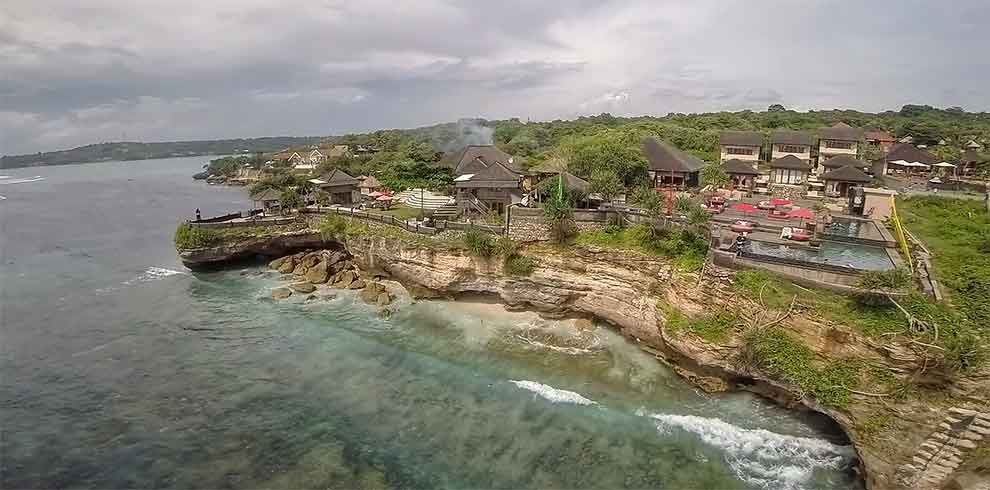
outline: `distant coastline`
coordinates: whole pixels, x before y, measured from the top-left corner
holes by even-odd
[[[271,137],[147,143],[137,142],[118,142],[93,144],[66,150],[0,157],[0,169],[4,169],[115,161],[128,161],[187,157],[244,154],[279,151],[287,147],[317,144],[324,137]]]

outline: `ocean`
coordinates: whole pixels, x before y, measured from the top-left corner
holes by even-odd
[[[605,325],[552,320],[486,303],[400,300],[387,318],[346,291],[329,300],[272,302],[269,291],[280,281],[259,263],[210,272],[190,272],[177,260],[171,239],[177,223],[200,209],[204,217],[249,207],[245,189],[212,186],[190,178],[207,161],[203,157],[6,170],[0,178],[0,322],[0,486],[6,488],[638,488],[844,489],[863,488],[850,470],[855,454],[822,418],[787,411],[747,393],[709,395],[699,391]]]

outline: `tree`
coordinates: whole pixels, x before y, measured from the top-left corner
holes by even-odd
[[[700,175],[702,186],[712,186],[715,190],[725,185],[729,181],[729,177],[720,165],[712,163],[707,163],[701,170]]]
[[[573,201],[571,196],[563,184],[562,179],[558,178],[556,184],[551,186],[548,190],[547,199],[544,200],[543,207],[545,219],[550,229],[551,236],[558,243],[563,243],[567,241],[574,232],[573,213]]]
[[[781,104],[773,104],[769,106],[768,107],[767,112],[782,112],[786,111],[786,108]]]
[[[624,187],[622,181],[614,172],[607,170],[598,170],[592,173],[590,180],[590,188],[591,192],[600,194],[603,200],[611,202],[613,199],[624,191]]]
[[[631,184],[645,177],[648,165],[642,150],[642,132],[635,130],[604,130],[589,136],[584,136],[570,140],[563,145],[562,152],[568,156],[569,170],[582,178],[590,178],[595,171],[610,171],[616,175],[626,184]]]
[[[281,210],[283,214],[294,209],[300,208],[304,205],[303,200],[298,191],[293,188],[286,188],[281,192],[279,200],[280,200]]]

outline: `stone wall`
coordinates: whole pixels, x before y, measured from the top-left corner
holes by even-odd
[[[509,236],[517,241],[526,242],[545,240],[550,240],[549,228],[543,214],[543,210],[539,208],[519,208],[513,207],[510,212],[509,227]],[[600,229],[607,225],[610,213],[606,211],[581,209],[574,211],[573,217],[576,228],[580,231],[587,231]]]

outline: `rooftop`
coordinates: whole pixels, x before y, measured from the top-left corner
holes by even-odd
[[[857,168],[847,165],[822,174],[821,179],[825,181],[839,181],[846,182],[867,183],[872,182],[873,179]]]
[[[811,133],[803,131],[781,130],[771,132],[771,144],[803,145],[809,146],[814,145],[814,137]]]
[[[649,165],[650,170],[660,171],[690,173],[697,172],[704,166],[704,162],[698,157],[685,153],[666,142],[653,137],[645,138],[643,143],[644,149]]]
[[[839,122],[830,127],[820,129],[821,136],[823,139],[847,141],[858,141],[864,138],[862,129],[852,127],[843,122]]]
[[[719,144],[722,145],[747,146],[762,146],[763,140],[763,133],[752,131],[722,131],[719,135]]]

